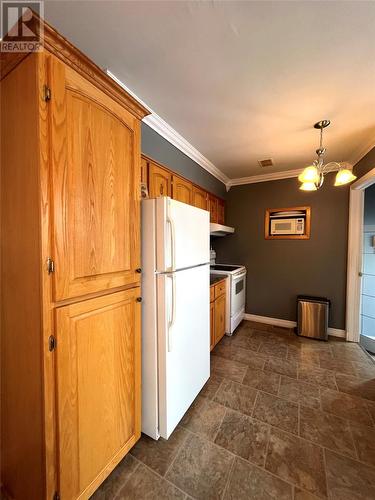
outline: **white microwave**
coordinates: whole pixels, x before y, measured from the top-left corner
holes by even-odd
[[[305,218],[284,218],[286,219],[278,218],[274,218],[276,219],[271,219],[270,224],[271,222],[270,233],[272,235],[281,235],[285,234],[292,235],[300,235],[304,234],[305,224]]]

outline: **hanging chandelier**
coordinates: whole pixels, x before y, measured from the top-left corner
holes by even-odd
[[[337,171],[334,185],[339,186],[347,184],[353,181],[356,177],[352,172],[351,166],[345,163],[331,162],[324,164],[324,155],[326,150],[323,146],[323,130],[330,125],[330,120],[322,120],[313,125],[315,128],[320,130],[320,143],[319,147],[316,151],[317,155],[317,159],[313,163],[313,164],[305,168],[298,178],[301,183],[300,189],[306,191],[314,191],[320,188],[323,184],[325,175],[330,172]]]

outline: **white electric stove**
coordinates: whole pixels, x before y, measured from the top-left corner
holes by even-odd
[[[244,318],[245,312],[246,290],[246,268],[242,265],[218,264],[210,264],[210,273],[216,275],[224,275],[228,277],[227,282],[226,321],[226,335],[232,335],[235,329]]]

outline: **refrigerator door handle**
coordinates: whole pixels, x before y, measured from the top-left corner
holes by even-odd
[[[175,274],[168,274],[167,277],[171,279],[172,285],[172,307],[171,316],[168,322],[168,352],[172,352],[172,344],[171,331],[170,331],[175,322],[176,312],[176,278]]]
[[[167,270],[170,271],[175,271],[176,267],[176,261],[175,240],[175,228],[173,219],[170,216],[168,212],[166,220],[170,227],[170,234],[171,254],[171,267]]]

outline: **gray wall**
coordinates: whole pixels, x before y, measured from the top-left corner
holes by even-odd
[[[365,190],[364,213],[364,224],[367,225],[374,225],[375,227],[375,184],[373,184]]]
[[[141,148],[142,152],[163,164],[175,172],[180,174],[200,186],[212,193],[226,199],[226,190],[224,184],[199,165],[166,140],[146,124],[142,122],[142,129]]]
[[[369,171],[374,168],[375,168],[375,147],[369,151],[354,167],[354,172],[357,177],[361,177],[367,173]]]
[[[332,302],[331,327],[345,329],[346,262],[347,254],[348,186],[333,187],[334,175],[329,173],[322,188],[318,191],[309,193],[300,191],[296,178],[232,187],[227,196],[227,223],[235,227],[235,235],[213,239],[213,245],[217,252],[217,261],[225,263],[240,263],[245,265],[248,271],[247,284],[247,300],[246,311],[253,314],[296,321],[296,295],[301,294],[327,296]],[[264,240],[264,218],[266,208],[290,207],[303,205],[311,206],[311,239],[297,241],[289,240]]]

